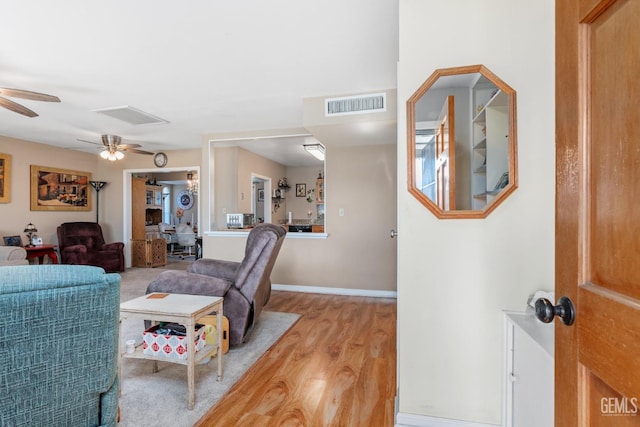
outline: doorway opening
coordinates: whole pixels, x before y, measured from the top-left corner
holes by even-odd
[[[158,168],[140,169],[127,169],[123,170],[123,233],[122,240],[125,244],[125,266],[129,269],[132,265],[132,247],[131,243],[132,235],[132,177],[140,175],[154,176],[154,178],[158,183],[162,183],[163,210],[167,205],[170,212],[168,217],[163,213],[163,220],[169,218],[169,223],[175,222],[176,202],[177,194],[186,189],[187,185],[186,174],[190,171],[200,175],[200,166],[184,166],[182,167],[164,168],[160,171]],[[198,219],[202,218],[201,211],[200,200],[196,193],[193,198],[192,214],[188,215],[188,219],[194,226],[198,223]],[[166,192],[165,188],[171,189]],[[161,178],[166,177],[166,180]]]
[[[271,195],[271,178],[254,173],[251,174],[252,189],[251,202],[252,210],[256,222],[263,222],[270,223],[271,221],[272,202]]]

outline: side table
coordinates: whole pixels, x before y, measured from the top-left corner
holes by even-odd
[[[58,258],[56,252],[56,245],[39,245],[37,246],[28,246],[24,248],[27,253],[27,259],[34,258],[39,258],[39,264],[43,264],[44,258],[45,255],[49,257],[53,264],[58,264]]]
[[[222,349],[223,335],[222,321],[223,313],[223,298],[194,295],[159,293],[151,293],[120,304],[120,327],[124,318],[134,318],[158,321],[176,322],[185,326],[186,330],[187,359],[171,359],[160,356],[144,354],[141,345],[137,346],[133,353],[120,352],[120,358],[118,367],[120,382],[123,383],[122,372],[122,363],[124,358],[132,358],[153,360],[155,364],[153,372],[157,372],[157,361],[187,365],[188,389],[189,394],[188,403],[189,410],[193,409],[195,402],[195,366],[197,362],[209,356],[217,349],[217,378],[219,382],[222,378],[222,366],[223,353]],[[197,352],[194,351],[195,343],[195,325],[198,319],[215,311],[216,315],[218,339],[216,345],[207,345]]]

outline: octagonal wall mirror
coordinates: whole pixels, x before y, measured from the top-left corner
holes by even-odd
[[[516,93],[511,87],[482,65],[437,69],[407,101],[408,189],[422,204],[439,218],[484,218],[490,213],[517,188]]]

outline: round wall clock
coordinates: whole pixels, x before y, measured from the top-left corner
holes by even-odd
[[[166,166],[168,159],[167,155],[163,152],[159,152],[154,155],[154,162],[155,166],[160,168]]]
[[[193,196],[188,190],[184,190],[184,191],[179,192],[177,196],[176,201],[178,207],[184,209],[182,210],[187,210],[191,208],[192,207],[194,202],[193,197]]]

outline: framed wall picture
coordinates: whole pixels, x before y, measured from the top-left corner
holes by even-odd
[[[4,236],[3,238],[5,247],[6,246],[18,246],[22,247],[23,246],[21,237],[18,235],[14,236]]]
[[[264,189],[258,189],[258,201],[260,202],[264,202]]]
[[[89,182],[91,179],[91,173],[43,166],[31,165],[31,185],[30,202],[32,211],[91,211],[91,193],[89,190]]]
[[[304,183],[300,183],[296,184],[296,197],[306,197],[306,184]]]
[[[8,203],[11,201],[10,196],[10,178],[11,155],[2,153],[0,153],[0,203]]]

